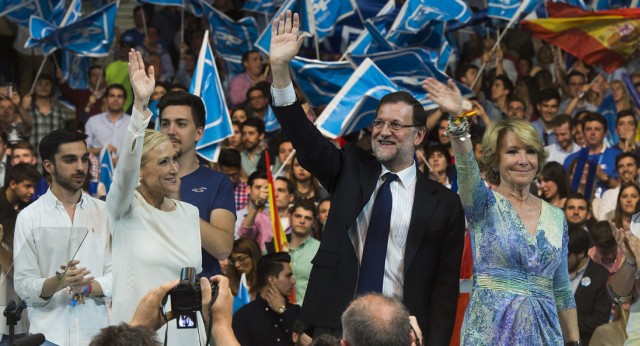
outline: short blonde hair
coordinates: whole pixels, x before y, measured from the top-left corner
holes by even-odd
[[[500,146],[504,135],[508,132],[512,133],[527,146],[535,150],[538,158],[538,166],[536,176],[541,173],[546,161],[548,154],[544,147],[537,131],[527,120],[515,117],[513,117],[493,123],[486,131],[482,139],[483,153],[479,163],[481,169],[486,172],[486,177],[489,182],[496,185],[500,185],[500,174],[498,168],[500,157]]]
[[[154,130],[147,129],[144,133],[144,138],[140,165],[141,167],[148,161],[149,157],[149,152],[162,143],[166,141],[170,142],[170,138],[166,135]]]

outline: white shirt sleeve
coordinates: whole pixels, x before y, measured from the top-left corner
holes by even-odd
[[[288,106],[292,104],[296,101],[296,93],[291,82],[286,88],[282,89],[277,89],[271,86],[271,91],[273,98],[273,105],[280,107],[284,106]]]

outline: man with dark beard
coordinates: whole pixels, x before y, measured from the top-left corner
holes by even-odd
[[[371,143],[373,154],[351,145],[340,151],[309,121],[295,95],[289,70],[290,61],[298,52],[306,35],[299,33],[299,18],[286,11],[273,23],[270,53],[273,80],[272,89],[274,111],[285,135],[290,138],[301,165],[317,177],[322,185],[332,194],[331,206],[319,250],[314,258],[300,319],[312,327],[314,336],[325,334],[341,335],[341,314],[355,296],[373,292],[401,300],[426,334],[425,345],[449,345],[454,324],[459,287],[459,276],[464,234],[464,217],[460,200],[455,193],[420,174],[413,159],[415,148],[423,142],[426,130],[426,113],[420,103],[407,92],[395,92],[384,96],[379,102],[372,125]]]
[[[126,90],[123,85],[117,84],[113,84],[108,86],[105,93],[106,97],[106,111],[91,117],[87,122],[85,126],[85,132],[88,136],[87,141],[87,145],[91,154],[98,155],[104,146],[108,146],[109,150],[113,156],[117,156],[125,135],[127,131],[131,116],[124,113],[123,107],[126,99]]]
[[[43,333],[49,342],[59,345],[86,345],[98,331],[108,325],[107,310],[104,297],[110,296],[112,287],[110,235],[107,222],[107,211],[105,203],[82,192],[82,188],[88,175],[89,157],[84,135],[74,131],[56,130],[43,138],[39,147],[44,169],[51,175],[52,183],[47,193],[20,212],[16,222],[14,238],[14,280],[16,293],[23,299],[32,303],[28,310],[30,324],[29,333]]]

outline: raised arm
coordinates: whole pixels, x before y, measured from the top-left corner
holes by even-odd
[[[151,111],[147,108],[155,83],[153,65],[148,68],[148,75],[145,71],[144,64],[140,53],[132,49],[129,54],[129,75],[134,95],[133,112],[127,133],[123,141],[122,150],[119,156],[113,183],[107,200],[107,204],[110,215],[117,219],[121,218],[129,209],[133,199],[133,194],[139,179],[140,165],[144,135],[144,131],[152,115]]]
[[[270,50],[270,61],[272,72],[272,84],[274,89],[283,89],[290,85],[292,81],[289,70],[289,66],[292,59],[297,55],[304,40],[307,35],[299,32],[300,21],[298,13],[292,15],[291,11],[286,11],[286,15],[282,12],[279,17],[272,22],[272,36]]]

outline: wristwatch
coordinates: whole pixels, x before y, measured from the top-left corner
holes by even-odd
[[[286,306],[284,305],[281,306],[275,311],[279,314],[283,314],[286,310]]]

